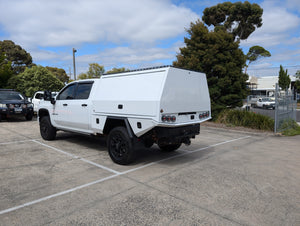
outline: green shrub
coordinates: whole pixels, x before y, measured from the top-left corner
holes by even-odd
[[[287,119],[283,121],[279,126],[279,130],[282,131],[282,134],[288,136],[300,135],[300,127],[294,120],[290,119]]]
[[[217,122],[227,124],[227,125],[240,126],[255,129],[273,131],[274,129],[274,120],[271,118],[266,116],[243,110],[235,110],[231,109],[229,110],[225,110],[218,115]]]

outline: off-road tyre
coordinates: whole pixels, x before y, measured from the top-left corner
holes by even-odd
[[[129,136],[126,128],[124,127],[115,127],[115,128],[111,130],[108,136],[107,142],[108,152],[112,160],[116,163],[122,165],[127,165],[131,163],[135,160],[136,156],[136,149],[133,141]]]
[[[40,121],[40,133],[43,139],[46,140],[54,140],[56,137],[56,128],[52,126],[49,116],[43,116]]]

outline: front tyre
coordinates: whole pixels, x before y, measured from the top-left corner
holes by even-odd
[[[41,118],[40,123],[40,133],[43,139],[46,140],[54,140],[56,136],[56,128],[52,126],[49,116],[45,116]]]
[[[132,140],[129,136],[127,131],[126,128],[122,127],[117,127],[113,129],[110,131],[107,142],[108,150],[110,156],[113,161],[118,164],[125,165],[126,165],[134,161],[136,156],[136,152]]]

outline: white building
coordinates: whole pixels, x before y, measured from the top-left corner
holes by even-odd
[[[250,76],[247,82],[248,82],[250,90],[252,95],[267,96],[274,96],[275,88],[275,84],[278,83],[278,76],[274,76],[260,77]],[[291,85],[289,88],[290,90],[293,86],[296,80],[296,77],[294,76],[290,76],[291,80]]]

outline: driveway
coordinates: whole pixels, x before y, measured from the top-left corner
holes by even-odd
[[[134,164],[127,166],[116,165],[109,158],[105,144],[105,139],[82,136],[58,131],[57,140],[49,142],[41,139],[37,121],[16,121],[4,121],[0,123],[0,178],[0,225],[200,225],[300,225],[300,141],[299,137],[281,137],[268,133],[248,133],[201,126],[201,134],[188,146],[182,146],[178,151],[171,153],[161,153],[156,146],[141,151],[137,160]]]

